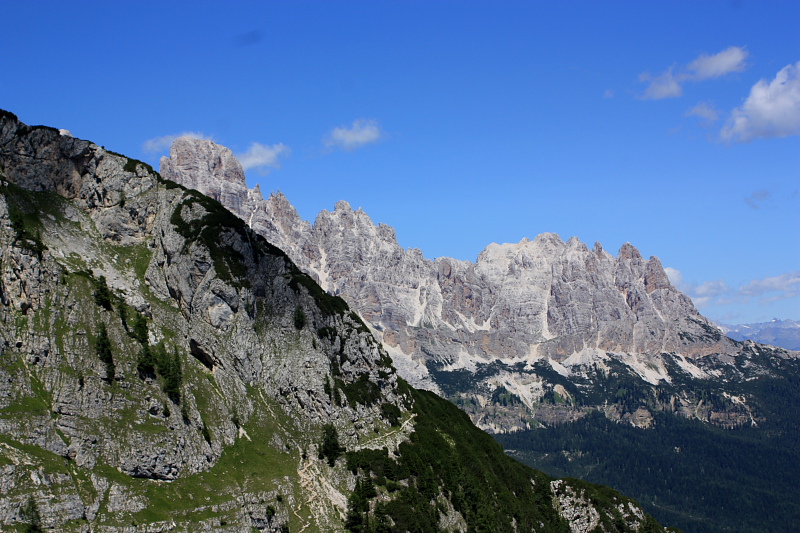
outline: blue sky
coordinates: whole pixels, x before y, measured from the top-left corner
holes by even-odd
[[[157,165],[171,137],[189,132],[229,146],[246,164],[249,185],[283,192],[307,220],[342,198],[365,210],[375,221],[395,226],[401,246],[420,248],[427,257],[447,256],[471,260],[490,242],[515,242],[547,231],[601,245],[613,253],[629,241],[647,257],[655,254],[706,316],[733,323],[800,316],[800,2],[741,2],[449,2],[443,1],[359,2],[1,2],[0,107],[16,113],[24,122],[68,129],[74,135]]]

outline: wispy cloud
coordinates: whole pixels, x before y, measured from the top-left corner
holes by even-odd
[[[169,149],[173,142],[180,137],[189,137],[197,139],[212,140],[211,137],[198,132],[184,132],[176,135],[167,135],[150,139],[143,143],[142,148],[145,153],[151,154],[155,154],[163,152]]]
[[[713,301],[730,293],[730,287],[722,280],[707,281],[700,284],[684,282],[683,275],[679,270],[672,267],[666,267],[664,270],[673,286],[690,297],[695,305],[699,308],[705,307]]]
[[[648,72],[643,73],[639,75],[639,82],[650,82],[642,97],[644,99],[658,100],[662,99],[678,97],[682,95],[682,87],[680,83],[673,73],[674,66],[660,75],[655,77],[651,76]]]
[[[639,82],[650,82],[640,98],[644,99],[656,100],[679,97],[683,94],[683,84],[688,81],[693,81],[697,82],[724,76],[731,73],[743,71],[747,66],[745,61],[749,54],[744,47],[732,46],[714,55],[702,54],[683,68],[678,68],[674,65],[662,73],[653,77],[648,71],[639,75]]]
[[[716,299],[729,293],[730,287],[722,280],[715,280],[711,281],[707,281],[693,287],[688,293],[697,307],[704,307]]]
[[[794,271],[775,276],[750,281],[736,288],[732,288],[724,281],[720,279],[698,283],[693,282],[689,283],[685,282],[682,273],[677,269],[666,266],[665,271],[673,286],[691,298],[696,307],[701,309],[711,305],[722,306],[734,304],[753,306],[752,300],[756,298],[759,304],[767,304],[780,300],[791,298],[800,297],[800,271]]]
[[[754,280],[741,287],[738,292],[742,295],[752,297],[760,297],[762,302],[768,302],[800,296],[800,271],[792,271],[777,276]]]
[[[770,197],[771,193],[767,190],[760,190],[753,192],[750,196],[745,198],[744,200],[747,205],[754,209],[760,209],[762,203]]]
[[[664,269],[667,276],[672,285],[680,290],[683,283],[683,278],[682,273],[678,270],[672,267],[666,267]]]
[[[748,56],[748,52],[742,47],[731,46],[723,51],[713,55],[702,54],[686,67],[690,74],[688,78],[697,81],[721,77],[730,73],[743,71],[747,66],[745,61]]]
[[[702,119],[703,125],[712,125],[719,117],[719,112],[710,104],[706,102],[701,102],[686,112],[684,116],[696,116]]]
[[[760,80],[752,87],[749,96],[741,107],[735,108],[726,124],[720,132],[721,139],[729,141],[745,142],[758,138],[768,138],[783,137],[800,134],[800,62],[788,65],[780,70],[772,81]]]
[[[257,169],[260,173],[265,174],[269,172],[268,168],[280,168],[280,159],[289,155],[292,150],[282,143],[276,144],[269,146],[253,142],[246,152],[236,155],[244,170]]]
[[[377,142],[382,139],[385,135],[377,121],[370,119],[356,119],[350,127],[342,126],[333,129],[323,140],[324,145],[329,148],[339,148],[350,151],[361,147],[365,145]]]

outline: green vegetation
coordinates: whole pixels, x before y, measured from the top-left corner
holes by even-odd
[[[163,342],[153,346],[149,345],[149,340],[147,321],[146,317],[142,314],[137,313],[130,331],[131,336],[140,343],[141,347],[137,359],[137,371],[141,379],[161,377],[160,383],[163,391],[174,404],[178,405],[181,401],[181,389],[183,378],[180,357],[177,347],[173,347],[172,352],[168,351]]]
[[[23,520],[24,524],[22,531],[25,533],[42,533],[43,531],[41,524],[41,516],[36,502],[31,495],[20,511],[20,514]]]
[[[291,278],[288,284],[296,293],[300,286],[304,287],[313,299],[324,316],[342,315],[349,311],[349,307],[345,301],[340,297],[331,295],[326,292],[309,276],[301,271],[292,263],[290,263]]]
[[[400,425],[401,411],[396,405],[388,403],[381,404],[381,413],[383,418],[389,422],[391,426],[395,427]]]
[[[47,248],[41,240],[41,223],[38,218],[38,214],[34,212],[32,213],[26,211],[14,203],[8,202],[8,208],[11,225],[16,234],[15,239],[16,244],[35,253],[41,259],[42,254]]]
[[[797,505],[796,484],[800,474],[800,428],[797,424],[800,401],[800,379],[787,372],[786,378],[763,378],[745,385],[753,397],[761,398],[762,405],[773,405],[767,422],[761,422],[760,426],[726,431],[695,420],[689,420],[666,414],[656,414],[654,428],[646,430],[612,422],[599,413],[594,413],[577,421],[545,429],[495,436],[513,455],[531,466],[555,476],[572,476],[611,486],[635,498],[659,520],[696,533],[720,533],[732,531],[767,532],[792,530],[800,520],[800,509]]]
[[[370,375],[366,373],[362,373],[355,381],[346,384],[338,378],[334,380],[344,393],[347,399],[349,404],[355,406],[357,403],[369,406],[373,405],[379,401],[381,396],[379,386],[369,379]]]
[[[133,338],[143,345],[147,344],[148,340],[148,332],[147,319],[145,315],[140,313],[137,313],[134,319],[134,321],[130,332]]]
[[[137,360],[137,371],[142,379],[161,377],[161,388],[170,400],[177,405],[181,403],[181,388],[183,377],[178,349],[174,347],[171,353],[164,347],[163,342],[153,346],[143,344]]]
[[[107,285],[106,277],[101,275],[94,282],[94,288],[93,297],[96,304],[107,310],[112,310],[112,300],[113,296]]]
[[[325,458],[330,466],[334,466],[337,460],[345,450],[339,443],[338,433],[335,427],[331,424],[327,424],[323,426],[323,432],[321,441],[319,447],[319,459]]]
[[[371,477],[367,476],[363,478],[359,476],[356,481],[356,485],[348,501],[348,508],[345,523],[345,527],[350,531],[356,533],[364,533],[377,531],[376,524],[379,521],[377,515],[371,523],[369,514],[370,506],[369,500],[378,495]],[[380,517],[381,521],[381,530],[387,531],[388,523],[385,513],[381,513]]]
[[[216,201],[195,191],[189,190],[182,203],[177,206],[170,219],[176,230],[180,234],[187,240],[187,245],[194,242],[199,242],[208,249],[218,277],[237,286],[249,286],[248,274],[243,254],[230,246],[223,245],[225,241],[224,234],[229,231],[237,232],[246,239],[248,237],[246,224]],[[200,205],[207,212],[203,217],[186,222],[182,215],[184,209],[188,209],[196,204]]]
[[[105,323],[101,322],[97,325],[96,351],[100,361],[105,364],[106,372],[106,380],[113,383],[115,375],[115,364],[114,364],[110,341]]]
[[[306,323],[306,318],[305,314],[303,310],[300,306],[296,306],[294,314],[294,325],[297,330],[302,330]]]
[[[408,392],[414,397],[415,431],[408,442],[400,443],[397,460],[390,458],[387,450],[364,449],[347,453],[347,467],[359,476],[360,482],[350,499],[347,518],[350,532],[384,531],[389,517],[396,531],[437,532],[442,499],[446,497],[467,522],[470,531],[481,532],[545,530],[551,532],[569,532],[569,526],[554,509],[549,484],[551,478],[540,472],[530,470],[505,455],[497,442],[472,424],[466,414],[450,403],[431,393],[408,388]],[[602,488],[589,484],[579,485],[614,521],[614,531],[631,531],[616,506],[629,500],[612,491],[602,492]],[[390,500],[370,506],[371,485],[375,486],[377,494],[390,494]],[[648,527],[653,531],[665,531],[648,517]]]

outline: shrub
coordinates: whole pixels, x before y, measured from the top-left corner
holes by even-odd
[[[318,455],[319,459],[327,458],[329,466],[334,466],[338,458],[345,450],[339,443],[337,429],[331,424],[327,424],[323,426],[323,433]]]
[[[147,318],[142,314],[137,314],[134,320],[132,327],[132,334],[133,338],[137,340],[140,344],[146,345],[148,341],[148,333]]]
[[[343,385],[342,389],[349,403],[353,406],[358,403],[368,406],[375,404],[380,398],[380,387],[369,379],[370,376],[367,372],[359,375],[358,379],[351,383]]]
[[[20,510],[21,517],[25,523],[22,530],[25,533],[39,533],[43,532],[41,525],[41,516],[36,502],[31,495],[27,501],[27,502]]]
[[[161,387],[169,399],[175,404],[180,404],[181,396],[182,372],[178,350],[174,348],[170,355],[163,345],[150,346],[145,344],[140,352],[137,363],[137,368],[140,378],[155,378],[157,373],[161,378]]]
[[[400,426],[399,422],[401,415],[400,409],[396,405],[388,403],[381,404],[381,411],[382,417],[388,421],[391,426]]]
[[[96,351],[99,358],[105,365],[106,369],[106,378],[109,382],[113,382],[115,374],[115,366],[114,364],[110,341],[105,324],[101,322],[97,325],[98,333],[96,343]]]
[[[297,306],[294,313],[294,325],[297,330],[302,330],[306,323],[306,318],[305,314],[303,310],[300,306]]]
[[[106,277],[101,275],[95,280],[93,282],[95,288],[93,294],[95,303],[107,310],[112,310],[112,294],[107,284]]]

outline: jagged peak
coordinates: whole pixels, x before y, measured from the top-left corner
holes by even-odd
[[[545,232],[536,236],[532,242],[535,244],[548,244],[563,245],[564,243],[560,236],[558,234],[550,232]]]
[[[567,241],[566,246],[566,251],[572,251],[589,252],[588,248],[577,236],[573,236]]]
[[[182,171],[197,181],[210,178],[219,183],[233,183],[247,189],[244,171],[241,164],[230,149],[209,140],[184,136],[178,138],[171,144],[169,156],[163,156],[160,161],[161,173],[169,179],[169,175],[178,171]]]
[[[334,207],[334,211],[337,211],[352,212],[353,210],[350,203],[348,201],[344,200],[341,200],[337,201]]]
[[[638,249],[628,242],[625,242],[620,249],[618,255],[618,260],[642,259],[642,256]]]
[[[594,241],[594,246],[591,251],[600,259],[613,259],[612,255],[603,249],[603,245],[598,241]]]

